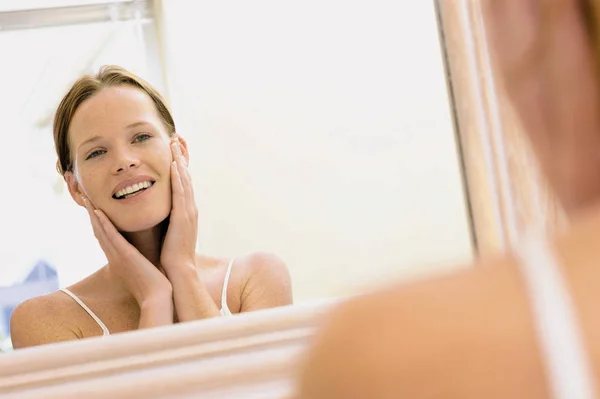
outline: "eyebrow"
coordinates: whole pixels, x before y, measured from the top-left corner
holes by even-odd
[[[91,138],[86,140],[79,145],[78,150],[80,149],[86,144],[97,141],[101,139],[101,137],[96,135]]]
[[[96,135],[86,140],[79,145],[78,149],[80,149],[86,144],[88,144],[99,140],[103,137]],[[126,125],[125,128],[127,129],[134,128],[143,125],[149,125],[149,123],[144,121],[139,121]]]
[[[139,121],[130,124],[125,127],[128,128],[133,128],[142,125],[146,125],[150,123],[143,121]]]

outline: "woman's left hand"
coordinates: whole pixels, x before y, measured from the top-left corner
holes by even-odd
[[[178,141],[170,143],[174,160],[171,164],[171,175],[172,197],[170,220],[166,236],[161,251],[160,261],[168,277],[179,269],[195,269],[198,212],[194,197],[191,178]]]

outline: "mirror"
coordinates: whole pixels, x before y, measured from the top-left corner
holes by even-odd
[[[3,350],[10,350],[8,323],[14,307],[25,299],[73,285],[101,268],[107,260],[93,233],[88,213],[74,202],[61,175],[57,173],[51,122],[59,102],[78,76],[96,72],[104,64],[118,64],[149,81],[168,101],[179,133],[186,141],[198,215],[198,253],[220,259],[243,257],[258,250],[276,254],[288,267],[295,304],[326,298],[354,295],[391,278],[409,277],[455,267],[471,259],[473,251],[469,221],[434,2],[363,1],[351,4],[328,2],[291,4],[267,0],[235,4],[187,1],[31,1],[26,4],[15,0],[2,3],[0,11],[0,88],[4,141],[0,158],[8,194],[3,196],[0,283],[0,332],[4,338]]]

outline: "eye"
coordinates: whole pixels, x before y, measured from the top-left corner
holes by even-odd
[[[105,153],[107,151],[103,150],[99,150],[101,149],[91,152],[86,158],[86,160],[88,160],[96,157]]]
[[[151,135],[150,135],[146,133],[141,133],[134,138],[134,142],[138,143],[141,142],[145,141],[151,138]]]

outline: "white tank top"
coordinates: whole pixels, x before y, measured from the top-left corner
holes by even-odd
[[[111,334],[107,327],[95,313],[78,297],[66,288],[62,288],[59,290],[68,295],[73,299],[93,318],[95,322],[99,325],[103,332],[103,336],[107,336]],[[232,258],[229,263],[227,269],[222,289],[221,300],[221,305],[220,314],[223,316],[230,316],[233,314],[228,307],[227,302],[227,290],[230,276],[233,264],[234,264],[235,258]]]
[[[533,315],[540,346],[546,369],[550,391],[553,399],[596,399],[595,384],[588,358],[579,329],[579,325],[564,277],[545,235],[537,234],[528,234],[525,239],[517,250],[532,306]]]

